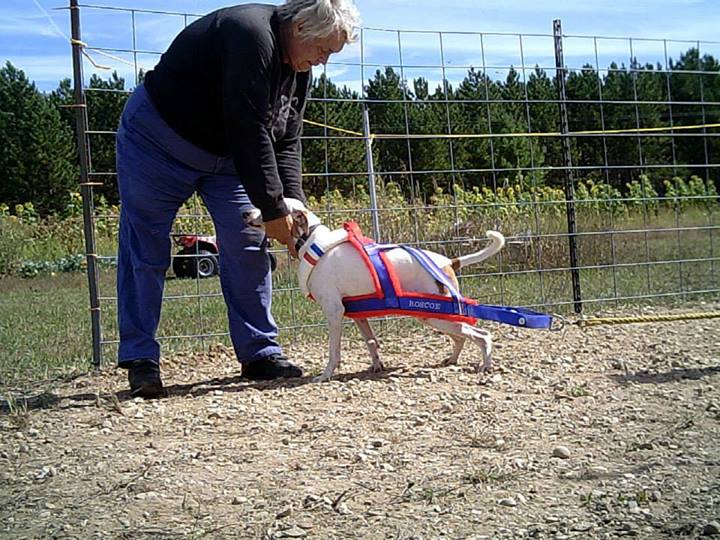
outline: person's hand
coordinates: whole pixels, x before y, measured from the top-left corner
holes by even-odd
[[[293,257],[298,258],[291,232],[293,224],[293,220],[291,215],[287,215],[265,223],[265,232],[267,237],[278,241],[286,246]]]

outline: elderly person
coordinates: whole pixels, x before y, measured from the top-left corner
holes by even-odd
[[[166,270],[171,262],[169,233],[178,209],[196,190],[203,199],[214,221],[219,246],[220,280],[228,312],[231,339],[244,377],[255,380],[302,376],[302,371],[287,360],[277,340],[278,330],[271,314],[271,279],[266,235],[286,245],[295,254],[290,238],[292,222],[283,197],[305,200],[301,183],[301,133],[303,112],[310,87],[310,70],[354,40],[359,18],[352,0],[288,0],[281,6],[250,4],[221,9],[203,17],[184,29],[130,98],[123,113],[117,136],[117,166],[121,203],[118,268],[119,367],[127,368],[131,395],[152,398],[164,394],[159,368],[160,348],[155,336],[159,321]],[[261,211],[265,224],[265,234],[245,225],[243,215],[254,206]]]

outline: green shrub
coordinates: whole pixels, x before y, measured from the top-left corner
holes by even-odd
[[[632,181],[626,185],[629,200],[627,204],[630,210],[647,208],[657,213],[659,206],[659,202],[657,199],[659,195],[646,175],[642,175],[639,181]]]
[[[475,186],[468,190],[457,184],[451,193],[438,187],[429,199],[408,200],[398,183],[377,176],[378,214],[384,241],[404,242],[433,240],[446,241],[475,236],[477,231],[497,227],[511,234],[523,234],[536,229],[539,223],[544,232],[563,232],[566,207],[564,190],[557,187],[530,185],[521,177],[500,180],[497,189]],[[39,217],[32,203],[19,204],[12,208],[0,203],[0,276],[13,274],[30,277],[48,273],[77,271],[84,268],[83,206],[80,193],[69,193],[62,214],[43,218]],[[718,202],[718,193],[713,181],[694,176],[687,180],[677,177],[664,181],[665,190],[661,197],[647,176],[626,184],[624,194],[610,184],[587,179],[576,182],[575,196],[578,214],[594,227],[604,227],[608,216],[624,216],[630,220],[648,210],[658,214],[661,210],[684,211],[694,208],[705,211]],[[367,189],[360,183],[351,196],[345,196],[338,190],[332,190],[319,197],[309,197],[309,204],[329,228],[336,228],[349,219],[355,219],[367,234],[372,234],[373,213]],[[114,255],[116,251],[120,209],[100,195],[95,205],[95,229],[98,255]],[[176,233],[214,234],[212,221],[201,199],[195,195],[180,210],[173,229]],[[101,267],[114,264],[100,259]]]

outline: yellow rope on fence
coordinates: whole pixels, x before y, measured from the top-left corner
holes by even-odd
[[[303,119],[304,122],[308,124],[313,126],[325,128],[335,131],[355,136],[364,137],[364,134],[359,132],[354,131],[328,125],[310,120],[306,119]]]
[[[587,327],[605,325],[616,325],[638,323],[667,322],[689,320],[709,319],[720,318],[720,311],[714,312],[699,312],[671,315],[657,315],[639,316],[617,317],[595,317],[577,320],[573,323],[582,328]]]
[[[367,137],[372,140],[379,139],[436,139],[440,138],[447,139],[476,139],[499,138],[522,138],[557,137],[587,135],[639,134],[644,133],[659,133],[671,137],[675,133],[661,133],[669,130],[674,131],[679,131],[720,128],[720,123],[709,123],[705,124],[638,128],[632,128],[608,130],[590,130],[570,132],[564,134],[560,132],[528,132],[506,133],[458,134],[371,134]],[[307,124],[358,137],[366,137],[363,133],[333,126],[305,119],[303,121]]]

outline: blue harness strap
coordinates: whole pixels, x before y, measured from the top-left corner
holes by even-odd
[[[458,315],[478,319],[489,320],[510,325],[534,329],[551,329],[553,322],[552,316],[522,308],[479,304],[467,302],[446,275],[432,260],[426,253],[419,249],[404,245],[368,243],[362,245],[370,260],[378,277],[384,297],[378,298],[344,299],[345,312],[349,314],[358,313],[381,312],[385,310],[399,310],[421,314]],[[446,298],[431,297],[405,296],[396,291],[390,278],[390,274],[380,254],[385,251],[398,248],[404,249],[437,281],[449,291],[450,296]]]
[[[399,302],[396,290],[393,285],[388,271],[384,262],[380,256],[381,252],[399,247],[398,246],[387,244],[383,245],[382,244],[367,244],[363,246],[371,261],[374,267],[384,294],[384,301],[383,306],[387,309],[395,309],[399,308]]]

